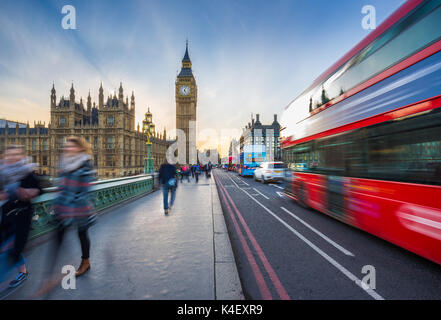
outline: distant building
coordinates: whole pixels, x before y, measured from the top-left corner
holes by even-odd
[[[198,163],[205,164],[209,163],[210,161],[212,165],[220,163],[221,160],[219,150],[217,149],[205,149],[203,152],[199,151],[198,152]]]
[[[23,145],[25,148],[28,156],[31,157],[33,162],[41,164],[38,173],[42,174],[49,175],[51,167],[51,148],[49,130],[44,123],[34,123],[34,127],[30,127],[28,122],[27,124],[3,119],[0,119],[0,151],[3,152],[7,145],[16,144]]]
[[[35,124],[32,129],[28,124],[5,120],[0,120],[0,150],[3,151],[8,144],[20,144],[25,146],[28,154],[36,162],[40,164],[39,174],[56,175],[56,171],[63,144],[67,137],[73,135],[82,137],[91,144],[93,152],[93,160],[99,178],[106,178],[121,177],[144,173],[144,158],[146,154],[146,135],[140,131],[139,124],[135,130],[135,97],[132,91],[130,102],[128,96],[124,97],[122,83],[120,86],[118,95],[108,96],[105,102],[102,84],[99,89],[98,105],[93,102],[89,93],[85,106],[81,97],[79,102],[75,100],[75,91],[72,83],[69,99],[65,99],[63,95],[57,103],[55,86],[51,89],[50,106],[51,121],[48,127],[40,123]],[[173,141],[167,140],[165,131],[161,134],[154,132],[152,142],[152,153],[156,170],[163,160],[167,149]]]
[[[272,159],[276,161],[281,161],[280,130],[280,125],[277,120],[277,116],[278,115],[274,114],[274,119],[272,123],[268,125],[263,125],[260,121],[260,116],[258,113],[256,116],[256,121],[252,116],[251,122],[246,125],[240,138],[239,143],[239,152],[243,152],[243,147],[246,145],[266,145],[266,161],[270,161]]]

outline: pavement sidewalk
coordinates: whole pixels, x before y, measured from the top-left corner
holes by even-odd
[[[91,248],[91,270],[76,280],[76,289],[65,290],[59,286],[50,294],[49,299],[145,299],[172,300],[240,300],[244,298],[214,179],[202,176],[196,184],[194,180],[179,183],[173,210],[165,217],[162,205],[162,189],[102,214],[95,225],[90,228]],[[51,240],[35,246],[26,253],[30,274],[28,280],[16,290],[9,293],[6,299],[29,299],[39,286],[48,255],[49,244]],[[80,244],[75,229],[67,233],[56,267],[60,274],[64,265],[78,266],[81,258]]]

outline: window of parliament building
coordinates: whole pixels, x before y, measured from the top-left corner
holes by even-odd
[[[63,95],[57,103],[55,86],[52,87],[50,99],[50,123],[47,128],[42,122],[34,123],[33,127],[23,123],[0,119],[0,151],[4,151],[8,144],[19,144],[24,146],[28,155],[39,165],[38,174],[55,176],[61,151],[65,138],[72,135],[80,136],[90,143],[93,151],[92,159],[97,172],[98,178],[105,179],[141,174],[144,172],[144,158],[146,154],[146,135],[140,131],[139,123],[135,130],[135,99],[133,91],[129,101],[128,95],[125,99],[122,84],[120,84],[118,95],[104,97],[102,83],[99,89],[98,106],[92,100],[89,92],[85,106],[81,97],[79,103],[75,99],[75,91],[72,83],[69,99],[65,99]],[[174,142],[166,139],[166,130],[161,134],[154,132],[152,140],[152,154],[156,171],[165,158],[166,150]]]

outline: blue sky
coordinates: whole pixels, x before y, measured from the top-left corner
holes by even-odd
[[[365,5],[375,5],[378,25],[404,2],[404,0],[275,0],[271,1],[255,0],[190,0],[186,1],[164,0],[50,0],[46,1],[2,0],[0,6],[0,118],[22,121],[33,120],[49,121],[49,96],[53,80],[57,91],[57,101],[61,95],[68,96],[70,85],[73,80],[77,95],[85,100],[90,89],[93,100],[97,101],[99,85],[102,81],[106,95],[116,90],[122,80],[126,95],[135,92],[137,121],[141,121],[147,108],[151,109],[157,128],[161,131],[165,127],[169,130],[175,127],[175,108],[174,83],[185,49],[185,41],[188,37],[193,70],[198,84],[198,129],[211,128],[219,131],[224,128],[242,128],[249,120],[251,113],[260,113],[263,122],[271,122],[276,112],[280,117],[284,107],[310,84],[315,78],[369,33],[361,27],[362,14],[360,9]],[[67,4],[75,6],[77,30],[63,30],[61,8]]]

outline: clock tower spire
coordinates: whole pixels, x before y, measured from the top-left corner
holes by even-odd
[[[186,144],[185,153],[185,164],[192,164],[196,163],[196,131],[195,133],[196,125],[197,85],[192,70],[192,63],[189,54],[188,40],[187,39],[185,53],[182,62],[181,70],[176,80],[175,85],[176,109],[176,128],[182,130],[185,134],[185,146]],[[184,159],[183,154],[178,155],[181,163]],[[192,129],[190,132],[190,126]]]

